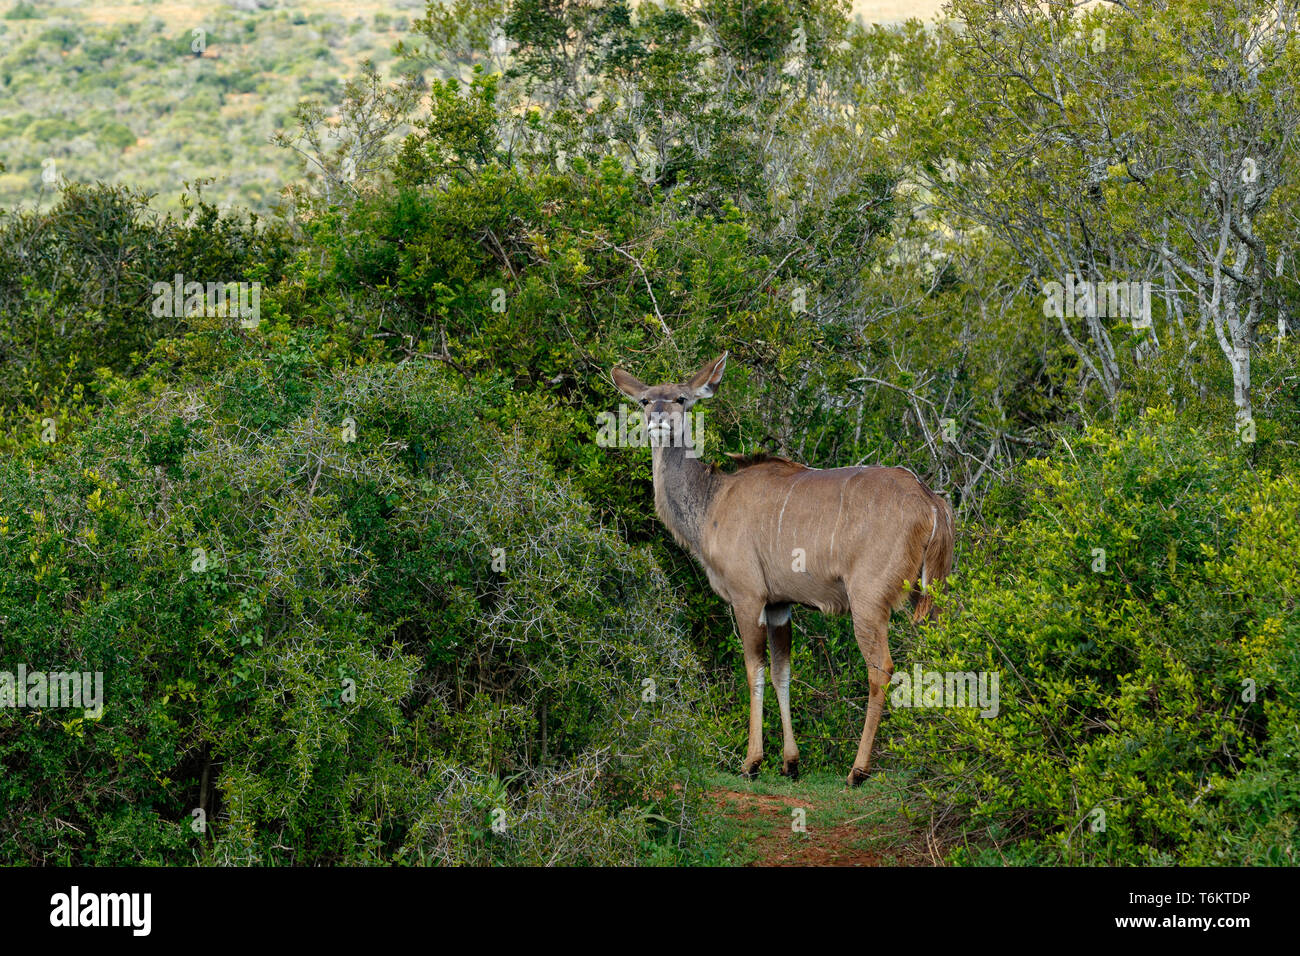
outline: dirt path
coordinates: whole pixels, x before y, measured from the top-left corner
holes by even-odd
[[[923,827],[911,826],[893,804],[865,791],[848,791],[841,785],[830,793],[825,785],[809,787],[786,783],[782,793],[758,792],[753,785],[741,783],[734,787],[718,786],[710,790],[710,797],[726,825],[732,830],[745,866],[933,866]],[[864,798],[856,801],[853,794],[864,793]],[[795,828],[802,821],[804,832]]]

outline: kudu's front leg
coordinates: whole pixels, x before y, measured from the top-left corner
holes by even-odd
[[[763,605],[756,606],[744,605],[733,606],[742,643],[749,694],[750,710],[748,748],[741,775],[751,780],[757,778],[762,759],[763,744],[762,735],[762,716],[765,675],[766,628],[758,620]]]

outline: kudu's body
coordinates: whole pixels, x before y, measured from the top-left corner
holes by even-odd
[[[750,461],[731,474],[700,462],[685,444],[684,415],[695,401],[714,395],[725,367],[726,355],[703,367],[688,383],[647,387],[619,368],[614,370],[615,385],[643,405],[653,448],[653,476],[656,510],[677,541],[700,561],[715,592],[732,605],[743,646],[750,694],[749,746],[743,773],[754,776],[762,760],[763,645],[770,647],[772,681],[777,695],[783,731],[783,774],[797,777],[798,757],[790,716],[790,605],[801,604],[829,613],[851,613],[857,642],[869,669],[869,697],[864,729],[848,782],[856,785],[868,774],[871,752],[893,666],[886,636],[890,613],[908,598],[908,582],[921,588],[945,578],[951,570],[953,547],[952,508],[910,472],[902,468],[856,467],[816,470],[777,457]],[[911,590],[916,619],[932,614],[931,597],[920,590]]]

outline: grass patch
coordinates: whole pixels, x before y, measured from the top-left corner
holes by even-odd
[[[875,773],[857,789],[848,789],[841,774],[817,771],[793,781],[777,776],[765,776],[756,781],[746,781],[734,774],[719,773],[709,779],[705,839],[698,862],[707,865],[801,866],[807,865],[878,866],[931,865],[925,838],[925,825],[910,806],[905,774]]]

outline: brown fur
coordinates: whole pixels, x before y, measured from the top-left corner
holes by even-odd
[[[682,423],[692,404],[715,393],[725,367],[726,354],[705,366],[688,382],[647,387],[620,368],[613,371],[614,384],[644,407],[648,422],[661,430],[661,444],[652,452],[656,510],[677,541],[703,565],[713,590],[732,605],[743,646],[751,698],[750,739],[744,773],[756,774],[762,755],[763,650],[769,648],[785,739],[783,773],[797,773],[797,753],[789,711],[789,607],[796,603],[831,613],[851,613],[859,646],[867,665],[870,692],[864,729],[849,781],[856,784],[868,774],[871,750],[893,666],[886,638],[890,613],[911,598],[915,621],[934,615],[932,596],[919,590],[922,579],[935,584],[951,572],[953,552],[952,508],[911,472],[903,468],[863,467],[815,469],[778,457],[763,455],[739,459],[736,471],[724,472],[686,454]]]
[[[780,463],[799,469],[806,467],[783,457],[774,455],[764,452],[760,452],[750,455],[746,455],[738,453],[726,452],[726,456],[731,460],[732,467],[724,473],[733,473],[742,469],[771,462]],[[715,472],[723,472],[723,468],[716,464],[711,466]]]

